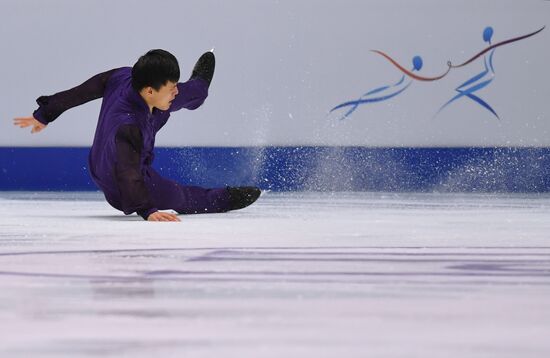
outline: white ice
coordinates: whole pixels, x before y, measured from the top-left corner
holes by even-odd
[[[149,223],[134,215],[126,217],[109,206],[98,193],[5,193],[0,193],[0,357],[408,357],[550,357],[550,195],[315,193],[266,193],[250,208],[225,214],[182,216],[180,223]]]

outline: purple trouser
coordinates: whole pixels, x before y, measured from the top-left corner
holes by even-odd
[[[161,177],[153,168],[147,168],[148,177],[145,182],[150,194],[151,199],[156,208],[160,210],[174,210],[181,214],[214,213],[228,211],[230,206],[229,201],[229,192],[224,188],[220,188],[208,189],[196,186],[185,186],[173,180]]]
[[[224,188],[217,188],[209,189],[196,186],[187,186],[170,179],[164,178],[151,167],[145,170],[144,181],[149,193],[149,197],[154,207],[160,210],[173,210],[181,214],[217,213],[229,211],[230,207],[229,192]],[[117,195],[110,195],[104,191],[106,198],[110,205],[119,210],[124,211]]]

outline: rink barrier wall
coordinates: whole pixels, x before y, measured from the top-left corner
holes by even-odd
[[[550,148],[386,148],[352,147],[200,147],[171,148],[156,148],[154,166],[162,175],[185,184],[209,187],[248,185],[257,185],[263,189],[277,191],[372,191],[407,192],[550,192]],[[91,191],[98,190],[89,176],[87,159],[89,147],[0,147],[0,190],[63,191]]]

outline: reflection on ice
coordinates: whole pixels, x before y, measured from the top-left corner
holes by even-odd
[[[548,241],[550,205],[549,195],[310,193],[265,194],[258,203],[244,210],[226,214],[183,216],[180,223],[146,223],[136,216],[126,217],[108,206],[99,193],[0,193],[1,210],[0,241],[0,317],[4,327],[0,349],[1,356],[122,356],[279,357],[283,356],[484,357],[546,356],[550,351],[550,245]]]

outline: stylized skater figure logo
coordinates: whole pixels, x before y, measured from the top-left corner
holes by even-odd
[[[489,55],[484,55],[484,64],[485,68],[484,71],[471,78],[455,89],[458,93],[458,94],[442,106],[436,114],[436,116],[445,108],[455,101],[463,97],[467,97],[476,102],[488,110],[498,119],[500,119],[498,115],[492,107],[486,102],[475,94],[477,92],[489,85],[493,81],[495,74],[493,63],[493,58],[496,48],[489,51]],[[486,27],[483,33],[483,38],[490,46],[493,33],[493,27]],[[451,66],[455,68],[460,66]]]
[[[404,74],[397,83],[377,88],[369,91],[356,100],[344,102],[331,109],[330,113],[342,109],[348,109],[340,119],[345,119],[355,112],[360,105],[370,103],[380,102],[388,100],[402,93],[412,84],[413,80],[422,81],[436,81],[445,77],[451,70],[466,66],[483,56],[485,68],[482,72],[468,80],[455,89],[459,93],[442,106],[436,114],[435,117],[445,108],[458,99],[464,97],[469,98],[477,103],[489,111],[498,119],[500,119],[498,115],[493,108],[475,93],[486,87],[493,81],[495,74],[493,63],[493,58],[496,48],[529,38],[539,33],[545,29],[545,25],[538,30],[531,33],[492,44],[493,28],[487,26],[483,32],[483,40],[490,45],[465,62],[459,65],[454,65],[450,62],[446,62],[448,67],[445,73],[436,77],[423,77],[414,72],[419,71],[423,68],[423,62],[420,56],[413,57],[413,66],[412,70],[408,70],[402,66],[384,52],[377,50],[372,51],[384,57]],[[406,81],[407,76],[410,80]]]
[[[370,91],[362,95],[359,99],[342,103],[331,109],[331,113],[342,108],[349,108],[347,112],[341,117],[342,120],[349,116],[362,104],[380,102],[387,100],[396,96],[403,92],[411,85],[413,80],[405,81],[407,75],[403,74],[401,78],[397,83],[377,88]],[[412,60],[413,68],[410,72],[420,71],[423,65],[422,57],[416,56]]]

